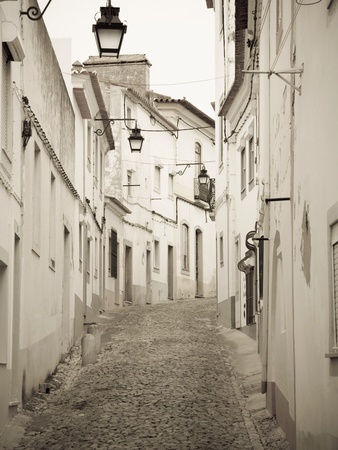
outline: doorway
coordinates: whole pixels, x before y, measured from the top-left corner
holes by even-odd
[[[169,245],[168,248],[168,299],[173,300],[174,296],[173,294],[174,290],[174,265],[173,250],[173,246]]]
[[[195,237],[195,271],[196,289],[195,296],[198,297],[203,297],[203,243],[202,238],[203,236],[201,230],[196,230]]]
[[[151,282],[151,252],[152,251],[148,250],[146,252],[146,303],[151,305],[152,301]]]
[[[63,285],[62,300],[62,326],[61,349],[61,354],[66,355],[70,346],[70,275],[70,235],[69,231],[65,225],[64,228],[64,244],[63,267],[63,280],[62,287]]]
[[[124,301],[127,305],[128,304],[132,305],[132,252],[132,248],[126,244],[125,249],[125,296]]]

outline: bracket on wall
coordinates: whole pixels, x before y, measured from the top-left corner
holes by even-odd
[[[281,197],[279,198],[267,198],[265,199],[265,203],[275,202],[284,201],[289,201],[291,200],[290,197]]]
[[[291,82],[282,75],[286,74],[297,75],[302,75],[304,71],[304,65],[303,63],[301,68],[288,69],[284,70],[278,70],[276,71],[272,70],[268,71],[254,70],[242,70],[243,75],[244,74],[249,74],[258,75],[263,74],[268,75],[269,78],[271,75],[275,75],[281,79],[286,83],[296,90],[297,90],[300,95],[301,93],[301,86],[297,86]]]

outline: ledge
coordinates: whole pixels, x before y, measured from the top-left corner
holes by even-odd
[[[325,356],[325,358],[336,359],[338,358],[338,352],[329,352],[331,353],[326,353]]]

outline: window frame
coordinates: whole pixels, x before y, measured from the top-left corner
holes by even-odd
[[[219,250],[220,254],[219,255],[219,262],[221,267],[225,266],[224,265],[224,243],[223,232],[220,232],[219,239]]]
[[[331,312],[330,317],[330,332],[329,357],[334,357],[338,358],[338,222],[334,222],[330,227],[330,263],[331,277],[330,308]]]
[[[154,191],[156,191],[158,193],[162,192],[161,191],[161,168],[159,165],[155,165],[154,168]]]
[[[249,186],[251,186],[254,184],[255,174],[255,152],[254,137],[250,136],[247,141],[248,149],[248,178]]]
[[[334,254],[333,249],[334,244],[338,243],[338,201],[328,210],[327,217],[327,240],[328,272],[328,284],[329,288],[328,293],[328,318],[329,322],[328,335],[328,352],[324,354],[326,358],[334,359],[338,357],[338,321],[337,317],[338,299],[335,299],[335,283],[334,262],[333,258]]]
[[[182,271],[187,272],[189,272],[190,268],[189,251],[189,225],[186,223],[182,223],[181,230],[182,235],[181,236],[181,245],[182,267]]]
[[[13,149],[10,141],[11,133],[9,116],[10,118],[11,106],[11,56],[7,46],[4,42],[2,45],[2,57],[1,102],[1,126],[2,130],[1,137],[1,165],[5,168],[8,175],[11,176],[11,168],[13,157]]]
[[[169,174],[168,177],[168,196],[169,198],[173,198],[174,196],[174,176],[173,174]]]
[[[246,147],[245,145],[240,148],[240,175],[241,173],[240,182],[240,191],[243,197],[246,193],[247,175],[247,169],[246,164],[247,160],[246,153]]]
[[[33,158],[33,170],[32,193],[32,230],[33,228],[32,237],[32,250],[40,257],[41,245],[41,238],[42,216],[42,153],[40,147],[35,143]]]
[[[153,263],[154,271],[159,272],[160,270],[160,240],[156,238],[154,238],[154,258]]]
[[[109,275],[113,278],[117,279],[118,275],[118,246],[117,231],[112,228],[111,228],[110,232],[109,243]]]

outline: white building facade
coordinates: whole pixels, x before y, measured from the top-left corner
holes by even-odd
[[[338,115],[335,80],[338,61],[334,46],[337,39],[338,5],[333,1],[218,1],[207,1],[207,6],[215,9],[216,24],[224,25],[224,40],[218,38],[223,32],[218,28],[216,40],[218,75],[224,70],[225,86],[216,85],[216,111],[220,117],[216,123],[226,122],[228,138],[225,149],[229,152],[228,177],[217,178],[216,223],[218,238],[223,223],[227,223],[229,286],[218,284],[218,296],[222,315],[226,316],[229,326],[243,329],[237,319],[237,306],[233,309],[221,306],[231,295],[236,296],[243,283],[238,284],[238,267],[244,271],[247,283],[252,282],[255,333],[248,333],[256,338],[262,364],[262,393],[266,394],[267,408],[277,419],[294,449],[336,449],[338,444],[336,413],[338,404],[337,363],[336,227],[337,219],[336,179],[334,172],[336,161],[334,124]],[[243,165],[235,154],[236,147],[243,148],[252,122],[254,140],[256,186],[252,188],[253,195],[232,200],[234,207],[218,206],[227,200],[227,185],[234,178],[234,184],[243,188]],[[247,229],[245,245],[237,256],[232,247],[233,241]],[[237,69],[243,84],[232,98],[231,86],[236,86]],[[220,153],[222,139],[216,126],[216,144]],[[243,116],[236,122],[236,108]],[[231,279],[237,287],[231,290]],[[236,70],[231,72],[231,64],[235,64]],[[231,36],[236,36],[234,48]],[[248,280],[247,275],[251,270],[252,278]],[[234,309],[236,320],[231,320]],[[240,38],[243,30],[246,38]]]
[[[112,122],[112,129],[115,140],[115,149],[109,152],[106,162],[106,194],[109,199],[123,205],[124,209],[119,226],[110,222],[107,215],[106,257],[108,261],[118,261],[114,276],[107,270],[106,289],[106,305],[152,304],[171,299],[214,296],[216,284],[214,266],[204,261],[215,261],[215,243],[214,224],[209,215],[209,190],[203,200],[196,184],[199,173],[204,164],[210,176],[214,175],[214,121],[184,99],[176,101],[144,89],[128,88],[128,83],[132,86],[136,84],[147,86],[149,82],[149,62],[144,55],[126,55],[114,60],[105,59],[104,65],[98,58],[91,58],[83,64],[87,70],[95,70],[99,77]],[[144,139],[141,153],[131,153],[128,138],[136,123]],[[177,174],[184,171],[184,175]]]
[[[33,22],[20,13],[20,2],[0,2],[1,61],[1,124],[0,187],[0,371],[0,433],[22,403],[32,395],[53,371],[82,333],[86,322],[92,321],[100,306],[104,288],[103,263],[104,192],[102,179],[105,153],[111,143],[108,136],[98,145],[96,157],[103,169],[87,163],[88,148],[95,149],[93,134],[88,129],[95,129],[95,117],[106,113],[94,76],[88,74],[78,77],[72,92],[71,83],[65,82],[43,21]],[[81,103],[85,97],[88,105]]]

